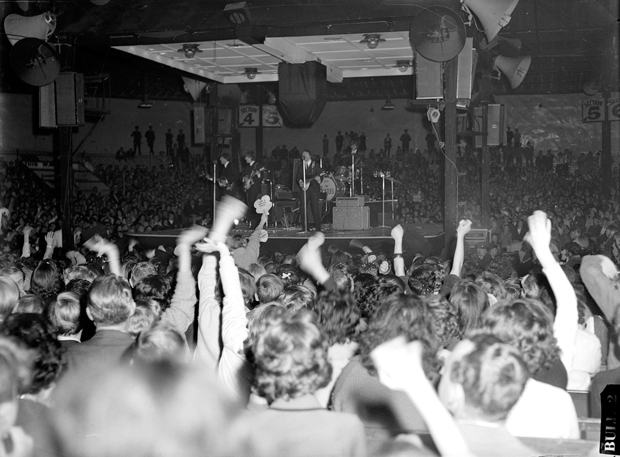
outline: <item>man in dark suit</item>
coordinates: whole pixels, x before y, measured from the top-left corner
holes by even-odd
[[[127,320],[135,312],[135,304],[132,297],[131,285],[123,278],[112,274],[108,274],[97,278],[93,282],[88,293],[86,313],[96,326],[96,333],[90,340],[68,347],[66,354],[74,360],[77,370],[86,373],[99,371],[118,363],[125,352],[134,342],[134,338],[127,331]]]
[[[306,226],[306,207],[304,204],[304,197],[302,192],[301,200],[301,208],[302,228],[304,231],[311,230],[321,230],[321,216],[319,203],[320,189],[320,177],[322,170],[308,150],[303,150],[302,155],[302,161],[297,170],[296,180],[303,192],[305,192],[306,201],[312,214],[314,226],[310,228]]]
[[[223,152],[220,157],[220,163],[222,167],[220,168],[218,178],[218,184],[221,190],[221,195],[227,195],[236,196],[238,184],[239,174],[235,166],[231,161],[231,155],[227,152]]]
[[[255,212],[254,203],[260,197],[261,191],[262,179],[261,174],[264,170],[262,166],[256,161],[256,156],[254,151],[249,151],[244,154],[244,159],[247,164],[242,174],[242,179],[243,187],[245,191],[248,208],[248,213],[247,220],[251,228],[257,227],[261,219],[261,215]]]

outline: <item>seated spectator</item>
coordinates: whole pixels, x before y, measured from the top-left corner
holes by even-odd
[[[127,320],[135,312],[135,303],[132,297],[130,285],[127,281],[112,274],[108,274],[95,279],[88,294],[86,313],[96,326],[96,333],[91,339],[78,345],[71,346],[68,350],[68,355],[74,358],[77,369],[86,372],[100,371],[111,365],[117,364],[125,351],[134,341],[133,337],[128,333]]]
[[[494,457],[500,448],[502,455],[519,457],[538,454],[533,450],[529,449],[510,433],[506,427],[507,417],[521,396],[529,377],[529,369],[521,358],[518,350],[502,342],[490,334],[479,333],[458,343],[447,360],[439,388],[439,395],[444,405],[451,411],[462,434],[474,455]]]
[[[352,456],[366,456],[363,426],[355,415],[324,410],[313,395],[315,391],[329,382],[332,370],[327,357],[327,343],[314,321],[311,313],[304,310],[293,313],[283,310],[264,325],[252,345],[256,368],[254,387],[257,393],[265,398],[269,404],[269,409],[255,414],[250,420],[250,428],[252,435],[265,455],[285,455],[289,457],[315,455]]]

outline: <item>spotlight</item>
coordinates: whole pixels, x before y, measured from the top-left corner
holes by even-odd
[[[198,48],[199,44],[183,44],[183,45],[182,49],[178,49],[177,52],[183,52],[187,58],[193,58],[197,52],[198,53],[199,53],[203,51]]]
[[[400,72],[405,73],[411,65],[411,64],[409,60],[398,60],[396,63],[395,67],[399,69]]]
[[[248,79],[252,80],[256,78],[257,74],[259,74],[257,68],[245,68],[245,74]]]
[[[361,40],[360,43],[366,43],[367,47],[370,49],[376,49],[378,46],[380,42],[382,42],[386,41],[385,39],[381,38],[381,34],[364,34],[364,39]]]

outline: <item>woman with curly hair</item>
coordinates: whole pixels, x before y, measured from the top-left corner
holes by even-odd
[[[482,316],[482,329],[491,333],[505,343],[517,348],[532,375],[548,368],[559,359],[560,353],[554,333],[553,324],[553,316],[547,307],[537,300],[531,299],[520,299],[509,302],[501,302],[489,308]],[[580,438],[577,417],[572,399],[567,392],[557,387],[530,378],[521,397],[508,416],[507,428],[513,435],[552,438],[575,439]]]
[[[380,303],[370,319],[368,329],[359,338],[359,355],[353,358],[343,370],[334,387],[332,398],[332,408],[337,411],[350,412],[358,415],[364,424],[368,439],[374,444],[379,444],[386,439],[403,432],[427,431],[427,428],[418,411],[403,392],[394,391],[382,385],[377,376],[369,353],[378,346],[399,336],[403,336],[408,341],[421,340],[423,347],[423,367],[428,378],[433,381],[437,380],[440,363],[437,357],[438,346],[432,315],[428,307],[420,297],[411,295],[395,294],[388,297]]]
[[[314,314],[305,310],[294,312],[282,309],[263,324],[263,328],[252,345],[255,361],[254,391],[266,399],[270,406],[267,410],[256,413],[251,419],[251,431],[264,455],[289,457],[302,456],[366,456],[363,426],[359,419],[352,414],[331,412],[322,408],[314,395],[315,391],[329,382],[333,371],[327,357],[327,343],[316,323]]]
[[[30,289],[31,293],[38,295],[46,302],[46,304],[52,301],[60,291],[60,272],[57,265],[50,259],[41,261],[32,274]]]

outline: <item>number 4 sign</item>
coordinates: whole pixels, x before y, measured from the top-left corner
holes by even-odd
[[[260,124],[260,118],[259,107],[254,105],[242,105],[238,107],[238,127],[258,127]]]

